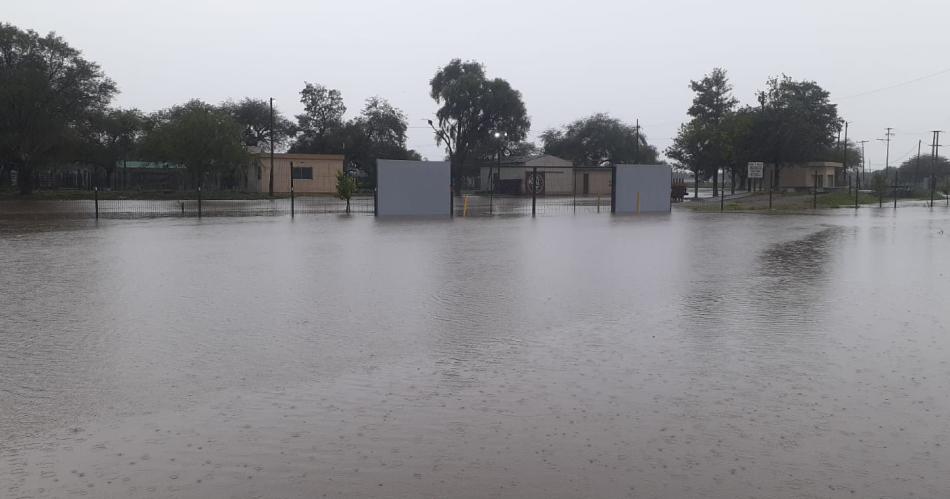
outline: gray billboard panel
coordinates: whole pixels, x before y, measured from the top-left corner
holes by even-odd
[[[386,160],[380,159],[377,163],[377,215],[384,216],[450,216],[450,162],[440,161],[420,161]]]
[[[671,188],[672,170],[670,166],[664,165],[616,165],[616,192],[615,213],[646,213],[669,212],[671,208]]]

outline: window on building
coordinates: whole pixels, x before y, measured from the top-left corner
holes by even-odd
[[[295,180],[313,180],[313,167],[293,167],[292,172],[292,178]]]

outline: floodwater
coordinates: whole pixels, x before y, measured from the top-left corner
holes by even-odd
[[[244,498],[381,497],[893,498],[950,496],[950,210],[940,208],[842,210],[809,216],[674,213],[639,217],[584,216],[479,218],[447,220],[384,220],[362,215],[259,218],[0,222],[0,497]]]

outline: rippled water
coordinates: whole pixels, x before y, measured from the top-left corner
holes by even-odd
[[[950,341],[948,334],[950,280],[950,211],[909,208],[844,210],[821,216],[718,215],[682,212],[641,218],[597,216],[396,221],[363,216],[137,221],[0,222],[0,498],[12,497],[647,497],[947,497],[950,493]]]

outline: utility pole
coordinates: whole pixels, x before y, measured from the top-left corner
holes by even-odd
[[[930,181],[931,197],[930,207],[933,208],[934,204],[936,185],[936,178],[935,174],[936,160],[939,148],[939,138],[941,131],[937,130],[933,130],[932,154],[931,177]]]
[[[844,171],[847,177],[848,183],[848,191],[850,195],[851,189],[851,178],[850,173],[848,169],[848,130],[849,122],[845,121],[844,145],[843,150],[843,163]]]
[[[855,202],[855,208],[857,209],[859,205],[859,196],[861,185],[861,177],[865,172],[866,161],[865,152],[865,144],[870,141],[866,140],[862,140],[858,142],[861,147],[862,162],[860,174],[856,174]]]
[[[270,142],[270,161],[269,184],[268,192],[270,197],[273,197],[274,193],[274,123],[273,98],[270,98],[270,130],[269,134]]]
[[[884,179],[886,183],[887,176],[889,172],[889,146],[891,137],[895,134],[892,133],[893,128],[889,126],[886,130],[885,139],[876,139],[886,143],[886,159],[885,164]],[[896,180],[895,178],[894,191],[894,205],[896,209]]]
[[[915,169],[913,180],[913,184],[912,189],[914,189],[919,180],[920,159],[921,153],[921,147],[922,141],[920,138],[918,141],[918,151]]]
[[[640,142],[640,129],[639,120],[637,117],[635,128],[635,164],[639,164]]]

